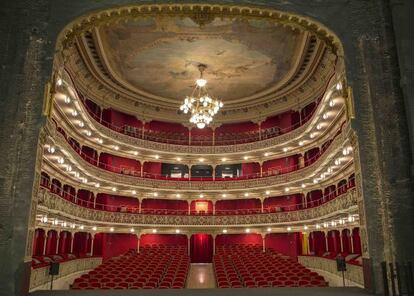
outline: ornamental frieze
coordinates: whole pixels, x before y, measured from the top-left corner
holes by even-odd
[[[44,189],[40,189],[38,195],[39,202],[38,207],[44,212],[59,213],[60,215],[93,223],[108,223],[149,226],[153,225],[166,226],[227,226],[238,225],[236,226],[278,224],[307,221],[332,217],[334,215],[356,209],[358,198],[354,189],[316,207],[294,211],[271,213],[240,215],[214,215],[208,216],[186,215],[157,215],[119,212],[111,212],[82,207]]]

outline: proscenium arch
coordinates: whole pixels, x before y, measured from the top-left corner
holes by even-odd
[[[411,156],[402,96],[399,89],[398,63],[391,33],[388,28],[392,26],[392,20],[385,14],[383,1],[337,0],[321,0],[317,2],[302,0],[283,1],[277,0],[257,0],[256,4],[266,10],[288,11],[294,15],[307,15],[330,28],[342,42],[337,43],[344,49],[337,53],[345,59],[347,83],[353,87],[356,117],[353,124],[361,144],[359,151],[363,181],[364,201],[359,205],[365,207],[369,241],[376,244],[375,249],[370,248],[370,259],[367,263],[367,271],[371,276],[369,287],[376,292],[382,291],[380,261],[385,260],[389,261],[413,259],[414,239],[412,232],[414,225],[410,210],[413,204],[409,189]],[[0,216],[0,222],[3,231],[0,235],[3,266],[9,266],[9,270],[3,269],[0,275],[0,283],[6,295],[25,295],[30,268],[31,243],[37,201],[32,198],[38,186],[40,171],[33,172],[41,159],[42,138],[41,127],[44,122],[42,103],[44,94],[44,85],[49,81],[59,33],[75,18],[120,5],[134,5],[137,1],[125,0],[103,0],[97,1],[71,0],[44,0],[33,5],[10,0],[5,7],[8,12],[4,19],[5,29],[1,36],[9,50],[5,54],[4,67],[7,74],[0,77],[0,85],[7,97],[2,102],[4,123],[1,133],[0,149],[8,156],[1,167],[4,186],[0,189],[1,201],[11,210]],[[258,6],[251,8],[251,0],[219,0],[214,2],[232,6],[246,7],[245,12],[259,10]],[[388,152],[394,145],[399,145],[398,153]],[[382,124],[387,113],[386,120],[393,122],[392,126]],[[399,163],[399,170],[395,172],[395,163]],[[384,59],[384,52],[392,53]],[[207,0],[195,3],[200,5]],[[20,25],[15,26],[17,19]]]

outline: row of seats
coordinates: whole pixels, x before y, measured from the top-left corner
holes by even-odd
[[[53,255],[33,256],[32,259],[32,264],[31,264],[34,269],[43,267],[48,266],[53,262],[63,262],[79,258],[74,254],[53,254]]]
[[[213,261],[218,288],[240,288],[245,287],[249,288],[264,287],[326,287],[327,283],[324,278],[316,273],[309,270],[290,257],[283,256],[270,250],[263,252],[262,246],[244,245],[231,245],[227,246],[218,246]]]
[[[89,290],[100,289],[167,289],[171,288],[176,289],[181,289],[185,287],[189,266],[189,257],[187,254],[187,247],[181,246],[159,245],[161,246],[147,246],[140,248],[140,254],[132,250],[121,256],[109,259],[93,270],[76,279],[71,286],[71,289]]]

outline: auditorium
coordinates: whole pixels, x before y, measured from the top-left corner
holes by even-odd
[[[0,220],[1,259],[0,295],[95,295],[263,295],[414,295],[414,208],[413,187],[414,115],[413,36],[412,32],[414,5],[410,0],[228,1],[175,1],[48,0],[36,1],[14,0],[2,4],[2,74],[0,78],[2,115],[1,150],[5,158],[1,167]]]

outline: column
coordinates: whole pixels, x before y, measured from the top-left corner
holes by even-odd
[[[94,210],[96,208],[96,204],[97,192],[92,193],[94,194],[93,205]]]
[[[298,162],[299,164],[299,168],[303,168],[305,165],[304,158],[303,154],[300,154],[299,157]]]
[[[353,238],[353,234],[351,229],[349,235],[350,233],[350,253],[354,253]]]
[[[213,131],[212,138],[212,145],[215,146],[215,131],[216,127],[214,127],[216,126],[212,127],[212,133]]]
[[[191,127],[188,127],[189,133],[188,132],[189,138],[188,136],[189,142],[188,144],[191,145]]]
[[[340,242],[340,252],[343,252],[344,248],[343,247],[343,238],[342,231],[339,232]]]
[[[145,121],[143,121],[142,124],[142,134],[141,135],[142,139],[144,139],[145,131]]]
[[[212,172],[212,177],[214,181],[215,179],[216,173],[215,175],[216,169],[216,164],[213,164],[212,167],[213,167]]]
[[[324,232],[325,234],[325,248],[327,253],[329,251],[328,246],[329,245],[328,242],[328,237],[329,235],[328,234],[329,232],[325,230]]]
[[[216,252],[215,251],[215,244],[216,234],[212,234],[213,242],[213,256],[214,256]]]
[[[43,250],[42,255],[46,255],[46,249],[48,237],[46,229],[43,236],[44,245],[43,243]]]
[[[91,244],[90,255],[93,256],[94,244],[94,239],[95,233],[91,233]]]
[[[59,231],[58,233],[57,231],[56,238],[56,249],[55,254],[58,254],[59,250],[60,235]]]
[[[74,234],[76,233],[72,232],[71,233],[71,242],[70,249],[70,253],[73,253],[74,237]]]
[[[265,212],[264,211],[264,199],[262,198],[260,198],[261,204],[261,213]]]
[[[145,161],[143,161],[141,162],[140,171],[140,177],[143,177],[143,172]]]
[[[212,200],[212,207],[213,215],[215,215],[215,209],[216,211],[215,203],[216,205],[216,200]]]
[[[266,250],[265,239],[266,236],[267,235],[262,233],[261,235],[262,239],[262,248],[263,254]]]
[[[263,175],[263,165],[262,167],[263,163],[262,161],[259,162],[260,170],[260,177],[264,176]]]
[[[142,200],[144,200],[140,198],[138,199],[139,201],[138,213],[142,213]]]
[[[188,206],[188,215],[192,214],[191,213],[191,201],[189,200],[187,200]]]
[[[187,238],[187,242],[188,252],[188,256],[192,255],[191,254],[190,250],[191,236],[187,235],[186,234]]]

